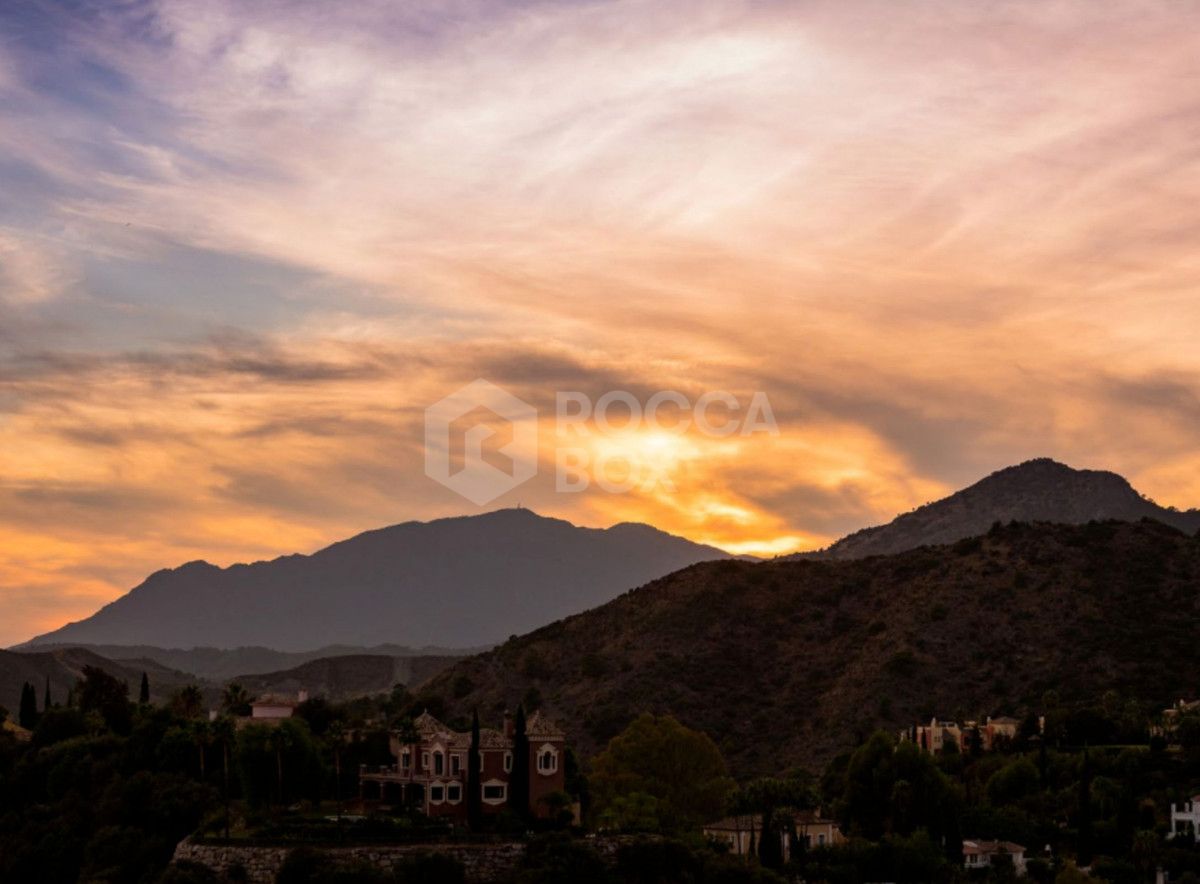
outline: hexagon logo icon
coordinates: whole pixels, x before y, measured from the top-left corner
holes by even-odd
[[[537,412],[533,406],[486,380],[478,379],[427,408],[425,412],[425,471],[428,476],[479,506],[483,506],[532,478],[537,472],[538,439]]]

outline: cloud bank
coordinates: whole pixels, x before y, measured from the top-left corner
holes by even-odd
[[[8,614],[0,643],[84,616],[156,568],[200,557],[223,563],[301,550],[383,523],[471,510],[421,472],[422,408],[478,376],[548,409],[556,390],[766,391],[781,422],[781,436],[720,443],[692,438],[671,453],[676,494],[559,495],[545,474],[507,499],[590,525],[634,518],[735,550],[770,552],[811,547],[929,500],[1005,464],[1040,455],[1121,471],[1163,504],[1200,505],[1197,211],[1200,200],[1200,11],[1181,3],[723,2],[242,3],[139,0],[130,3],[18,4],[0,9],[0,588]]]

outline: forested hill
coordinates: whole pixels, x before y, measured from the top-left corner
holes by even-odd
[[[1055,690],[1064,703],[1095,699],[1111,688],[1152,708],[1200,689],[1200,645],[1194,639],[1200,587],[1200,540],[1155,521],[1082,525],[1013,524],[956,544],[861,560],[752,563],[729,561],[694,565],[622,596],[605,606],[548,626],[452,667],[429,684],[461,714],[476,707],[490,715],[523,699],[544,704],[586,755],[643,711],[667,712],[714,737],[739,774],[768,773],[798,763],[815,769],[875,727],[898,728],[935,714],[960,716],[1036,710],[1045,692]]]

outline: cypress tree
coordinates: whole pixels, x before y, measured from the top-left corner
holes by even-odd
[[[477,709],[473,714],[470,746],[467,767],[467,779],[466,786],[468,823],[472,831],[477,832],[481,830],[483,822],[481,789],[482,785],[481,744],[479,719]]]
[[[1091,798],[1092,771],[1088,751],[1085,746],[1079,788],[1079,805],[1078,828],[1077,859],[1078,864],[1082,866],[1090,865],[1092,859],[1093,841],[1093,816]]]
[[[46,677],[43,704],[43,711],[47,711],[51,708],[52,704],[49,676]]]
[[[759,846],[759,859],[763,867],[767,869],[776,870],[782,867],[784,858],[783,858],[780,832],[775,825],[774,814],[772,808],[768,807],[763,810],[761,824],[761,836]]]
[[[530,773],[529,742],[526,733],[526,718],[523,704],[518,707],[515,718],[512,746],[513,760],[509,783],[508,798],[509,808],[522,819],[528,818],[530,807]]]
[[[36,692],[32,684],[24,682],[22,688],[20,701],[18,722],[21,727],[31,731],[35,727],[37,720],[37,713]]]
[[[150,691],[148,677],[145,671],[142,672],[138,703],[143,705],[148,704],[150,700]]]

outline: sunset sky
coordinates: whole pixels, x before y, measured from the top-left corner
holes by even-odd
[[[317,548],[366,528],[517,504],[590,526],[635,520],[743,553],[809,549],[948,493],[998,468],[1039,455],[1120,472],[1163,505],[1200,506],[1200,4],[1181,2],[703,2],[225,2],[221,0],[54,2],[0,3],[0,645],[85,617],[156,569],[202,558],[222,565]],[[481,509],[423,474],[424,408],[475,378],[486,378],[550,414],[557,391],[768,394],[780,435],[651,439],[636,430],[609,441],[668,470],[675,492],[556,494],[552,422],[545,420],[539,477]]]

